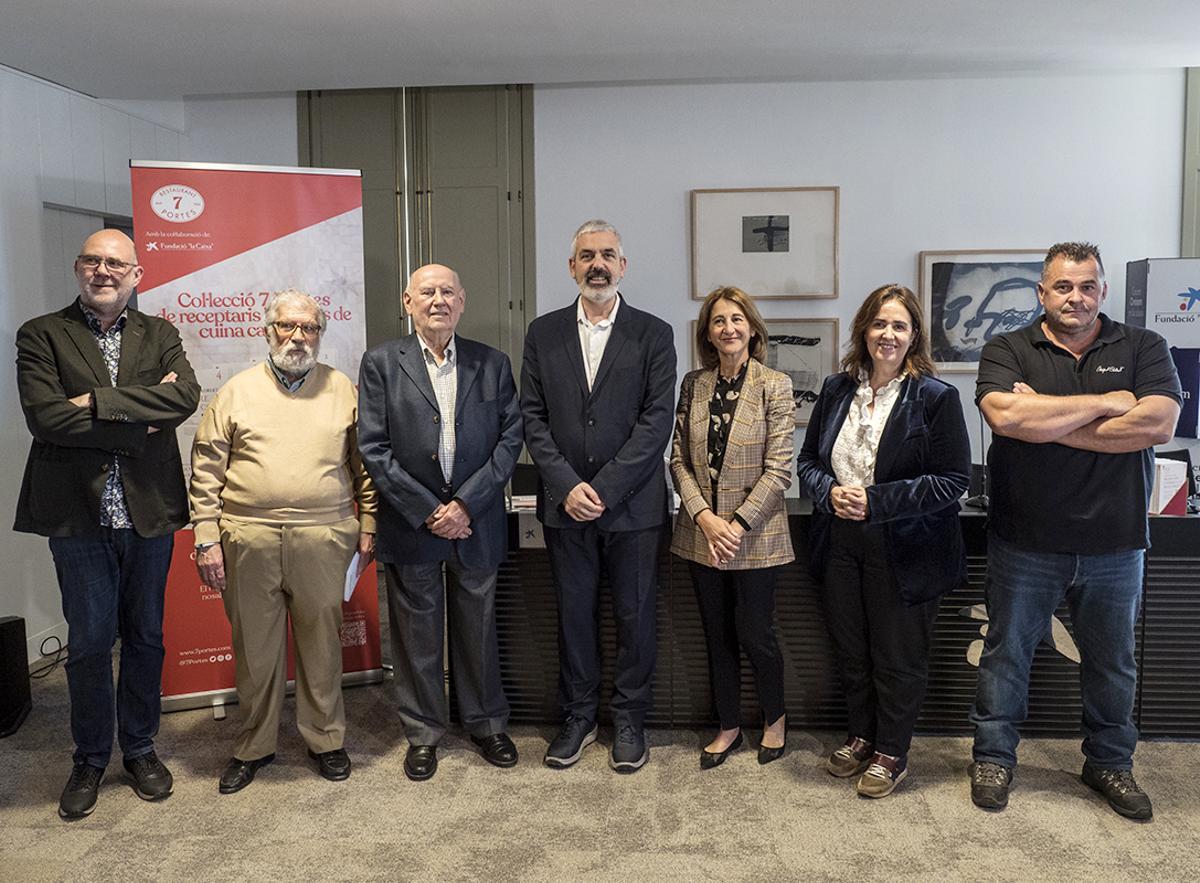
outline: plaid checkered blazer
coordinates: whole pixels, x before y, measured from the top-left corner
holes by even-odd
[[[682,558],[711,566],[708,543],[694,518],[707,507],[727,521],[736,513],[752,528],[744,534],[737,557],[719,569],[755,569],[787,563],[794,559],[783,493],[791,483],[791,460],[793,456],[795,417],[792,387],[789,377],[751,358],[734,414],[722,467],[713,488],[708,466],[709,402],[715,390],[717,369],[692,370],[683,379],[677,408],[670,467],[675,487],[682,498],[674,527],[671,550]]]

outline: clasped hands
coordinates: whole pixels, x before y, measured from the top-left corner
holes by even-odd
[[[595,520],[601,516],[606,508],[603,501],[591,485],[581,480],[568,494],[563,504],[565,512],[576,521],[582,522]]]
[[[68,401],[80,408],[88,408],[92,394],[88,392],[69,398]],[[178,376],[176,372],[170,371],[158,382],[163,383],[174,383]],[[159,431],[159,428],[154,426],[147,426],[147,434],[151,434]]]
[[[741,541],[745,531],[739,521],[727,521],[719,517],[710,509],[705,509],[696,518],[696,524],[704,534],[709,546],[710,565],[716,567],[731,562],[739,550]]]
[[[859,486],[845,486],[835,485],[830,492],[830,502],[836,516],[845,520],[860,521],[865,521],[868,514],[868,501],[866,489]]]
[[[425,524],[434,535],[449,540],[465,539],[471,535],[472,531],[470,527],[471,517],[465,506],[459,500],[455,499],[448,503],[439,505],[429,517],[425,520]]]

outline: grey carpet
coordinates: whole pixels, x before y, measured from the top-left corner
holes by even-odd
[[[401,767],[406,744],[386,686],[347,688],[348,748],[356,765],[349,781],[334,784],[319,778],[295,729],[293,700],[286,705],[277,761],[238,795],[219,796],[215,782],[229,755],[238,719],[236,705],[222,722],[205,710],[165,714],[157,746],[175,775],[175,794],[155,805],[136,798],[114,757],[93,816],[69,824],[57,818],[57,798],[71,766],[65,679],[61,669],[34,684],[34,713],[17,734],[0,742],[0,881],[253,880],[573,881],[578,880],[1138,880],[1200,880],[1200,802],[1196,796],[1197,745],[1182,743],[1142,743],[1136,773],[1156,804],[1154,821],[1140,824],[1119,818],[1077,778],[1082,757],[1074,740],[1033,740],[1023,743],[1018,778],[1008,810],[992,815],[972,807],[965,771],[970,742],[962,738],[919,738],[910,756],[911,774],[892,797],[875,802],[856,797],[851,783],[834,779],[822,771],[823,758],[839,739],[832,733],[791,731],[787,756],[760,768],[751,749],[737,753],[721,768],[701,773],[697,753],[706,733],[651,731],[651,761],[635,776],[617,776],[607,767],[606,731],[575,768],[555,772],[539,763],[550,729],[523,727],[512,732],[523,757],[515,770],[494,769],[459,735],[445,739],[436,778],[417,785],[406,780]]]

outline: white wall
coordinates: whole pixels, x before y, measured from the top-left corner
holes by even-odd
[[[15,386],[15,331],[24,320],[65,306],[75,295],[69,260],[102,215],[131,215],[128,159],[183,160],[296,165],[296,103],[293,95],[169,102],[102,102],[0,66],[0,316],[8,333],[0,344],[0,555],[5,576],[0,581],[0,615],[24,616],[31,662],[46,637],[66,638],[56,581],[45,539],[10,530],[29,441]],[[81,211],[45,210],[44,203]]]
[[[565,267],[571,233],[585,218],[604,217],[621,230],[630,265],[623,289],[635,303],[673,323],[681,369],[691,363],[687,327],[700,305],[689,299],[689,190],[699,188],[832,185],[841,187],[840,298],[836,301],[761,301],[766,317],[838,317],[843,335],[862,297],[880,284],[897,281],[915,288],[919,250],[1041,248],[1060,240],[1087,239],[1100,244],[1110,275],[1109,314],[1124,319],[1124,264],[1131,259],[1178,256],[1182,192],[1184,72],[1157,71],[1116,76],[1044,77],[882,82],[537,87],[534,94],[538,312],[566,305],[576,294]],[[980,458],[978,419],[973,404],[973,375],[947,375],[962,391],[977,462]]]
[[[184,102],[189,140],[189,160],[201,162],[296,166],[298,161],[297,100],[295,92],[230,96],[208,96],[187,98]]]

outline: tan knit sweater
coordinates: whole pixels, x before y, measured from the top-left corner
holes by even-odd
[[[234,376],[216,393],[201,421],[192,448],[192,475],[189,493],[196,543],[219,542],[218,518],[223,517],[244,521],[301,525],[332,523],[357,514],[363,532],[375,532],[377,493],[365,471],[357,447],[357,392],[347,376],[324,364],[317,364],[294,394],[283,388],[265,361]]]

